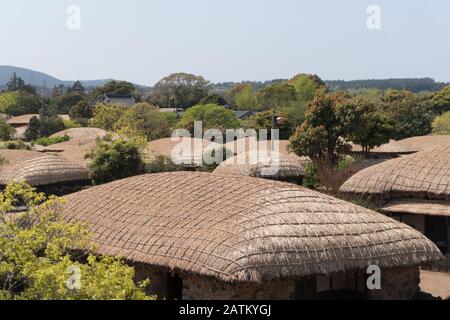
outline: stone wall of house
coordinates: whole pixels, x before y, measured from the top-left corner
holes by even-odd
[[[377,300],[409,300],[413,298],[415,294],[419,292],[420,288],[419,286],[420,282],[420,272],[419,267],[407,267],[403,268],[395,268],[383,269],[381,272],[381,290],[368,290],[367,295],[368,299]]]
[[[183,300],[246,300],[250,299],[255,300],[289,300],[294,298],[295,292],[295,281],[291,280],[282,280],[265,282],[264,284],[242,283],[233,284],[224,282],[211,278],[190,275],[183,278]]]

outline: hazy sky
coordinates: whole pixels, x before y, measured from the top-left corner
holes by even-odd
[[[151,85],[167,74],[181,71],[199,74],[214,82],[287,78],[299,72],[315,73],[325,79],[353,79],[430,76],[440,81],[450,81],[450,0],[339,0],[126,0],[2,0],[0,8],[0,65],[11,65],[29,68],[48,73],[64,80],[112,78],[128,80],[142,84]],[[81,10],[81,30],[68,30],[66,8],[71,5],[78,5]],[[366,12],[369,5],[378,5],[381,9],[381,30],[369,30],[366,23],[368,16]]]

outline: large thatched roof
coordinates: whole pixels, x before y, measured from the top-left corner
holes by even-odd
[[[71,139],[84,139],[95,140],[97,137],[102,138],[108,133],[105,130],[97,128],[72,128],[70,129],[64,130],[60,132],[54,134],[50,137],[62,137],[66,135]]]
[[[442,256],[434,244],[412,228],[383,215],[326,195],[291,184],[256,178],[230,176],[193,172],[175,172],[140,176],[117,181],[67,196],[62,214],[69,220],[87,222],[90,227],[93,243],[100,254],[121,256],[129,260],[177,270],[211,276],[230,281],[257,281],[314,274],[327,274],[357,268],[365,268],[370,264],[384,266],[407,266],[440,260]]]
[[[417,215],[446,216],[450,217],[450,201],[429,200],[419,199],[398,199],[388,203],[381,208],[381,212],[392,213],[399,213]]]
[[[40,153],[31,151],[17,150],[0,150],[0,156],[5,159],[5,163],[0,168],[0,185],[5,185],[14,181],[24,181],[33,186],[42,186],[62,183],[67,182],[82,181],[86,181],[90,178],[88,171],[85,167],[78,164],[72,163],[60,157]]]
[[[376,148],[372,149],[371,152],[378,153],[408,154],[422,151],[426,151],[431,150],[437,147],[445,145],[450,145],[450,135],[431,135],[429,136],[421,136],[409,138],[402,140],[397,141],[393,140],[388,143]],[[361,147],[357,145],[353,145],[352,148],[353,151],[358,152],[362,151]]]
[[[259,177],[275,179],[292,178],[301,177],[305,175],[305,170],[302,164],[303,162],[301,158],[293,154],[289,154],[274,152],[266,152],[262,153],[249,151],[230,158],[219,165],[214,172],[216,174],[242,175],[243,176]]]
[[[12,117],[6,121],[9,124],[13,126],[24,126],[29,124],[30,120],[34,117],[38,117],[40,115],[38,114],[27,114],[19,116],[13,117]]]
[[[169,158],[176,163],[187,166],[200,166],[203,162],[204,153],[208,150],[219,148],[219,145],[213,142],[204,139],[186,138],[173,139],[171,138],[165,138],[163,139],[155,140],[148,143],[145,151],[146,155],[150,158],[155,155],[161,155]]]
[[[390,160],[363,170],[353,176],[341,186],[341,191],[349,193],[355,193],[381,195],[387,198],[412,197],[417,198],[425,198],[437,200],[450,200],[450,146],[443,146],[429,151],[425,151]]]
[[[257,137],[244,137],[246,138],[239,139],[226,143],[225,144],[226,148],[233,152],[234,155],[238,155],[241,153],[264,150],[262,151],[271,151],[273,146],[272,145],[272,140],[258,140]],[[288,148],[289,142],[288,140],[275,140],[274,143],[275,150],[283,154],[289,154]]]

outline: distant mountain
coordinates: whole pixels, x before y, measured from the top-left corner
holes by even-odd
[[[5,86],[13,74],[15,73],[20,77],[27,83],[39,88],[45,87],[49,88],[53,88],[54,86],[63,85],[67,86],[72,84],[77,80],[69,81],[65,80],[61,80],[47,74],[40,72],[28,69],[18,67],[8,66],[0,66],[0,87]],[[113,79],[104,79],[102,80],[81,80],[82,84],[86,87],[96,87],[101,86]]]

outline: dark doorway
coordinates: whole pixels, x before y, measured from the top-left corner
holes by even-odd
[[[449,246],[448,231],[447,220],[445,217],[427,216],[425,218],[425,236],[435,243],[436,245],[441,251],[444,255],[448,252]]]
[[[183,281],[179,275],[180,274],[168,274],[167,281],[167,300],[182,300],[183,286]]]

